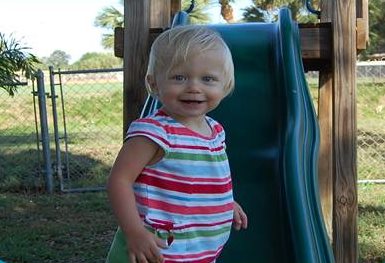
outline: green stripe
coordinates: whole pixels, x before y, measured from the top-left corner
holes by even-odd
[[[221,235],[221,234],[229,232],[231,230],[231,226],[227,226],[219,229],[213,230],[204,230],[185,232],[181,233],[177,232],[172,232],[172,235],[173,233],[175,239],[190,239],[200,237],[211,237]],[[170,236],[169,235],[166,231],[161,230],[161,232],[157,232],[157,236],[162,239],[166,239]],[[151,228],[147,226],[146,227],[150,232],[155,233],[154,229]]]
[[[180,233],[176,233],[174,234],[176,239],[190,239],[200,237],[211,237],[221,235],[221,234],[229,232],[231,230],[231,226],[227,226],[219,229],[213,230],[205,230],[195,231]]]
[[[216,155],[203,154],[185,153],[174,152],[170,152],[167,154],[167,158],[169,159],[186,160],[197,161],[216,162],[221,162],[227,160],[227,156],[225,153]]]

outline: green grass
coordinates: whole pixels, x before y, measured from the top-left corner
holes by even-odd
[[[358,212],[359,216],[358,221],[358,231],[359,251],[362,262],[376,262],[383,263],[385,260],[385,185],[379,185],[367,184],[365,185],[359,185],[358,198],[359,207]]]
[[[84,262],[103,263],[116,228],[116,222],[112,214],[105,192],[96,193],[37,195],[26,195],[14,193],[0,194],[0,218],[2,230],[0,232],[0,257],[10,263],[75,263]],[[358,233],[359,251],[359,263],[382,263],[385,259],[385,185],[371,185],[359,185],[358,193],[359,203]]]
[[[43,195],[0,194],[0,218],[1,222],[0,241],[0,258],[7,262],[22,263],[72,263],[84,262],[103,263],[115,230],[116,224],[109,207],[105,193],[88,193],[90,194]]]
[[[52,195],[38,194],[44,192],[44,183],[41,151],[37,151],[31,88],[24,87],[12,98],[0,92],[0,192],[7,192],[0,195],[0,257],[10,262],[52,263],[103,262],[116,225],[104,192],[97,193]],[[88,84],[68,82],[64,94],[68,136],[68,143],[71,179],[65,179],[65,187],[99,186],[103,185],[116,154],[121,146],[122,132],[122,103],[121,84],[101,83]],[[385,179],[385,85],[382,81],[374,84],[359,81],[357,92],[357,109],[358,145],[357,158],[359,179]],[[358,231],[360,262],[385,262],[385,185],[359,185],[358,194],[359,208]],[[52,123],[51,101],[47,99],[48,114],[50,129],[52,158],[54,158],[54,147]],[[59,99],[58,104],[60,137],[64,135],[61,109],[62,105]],[[310,90],[313,97],[317,97],[316,83],[310,80]],[[64,144],[61,139],[61,153],[64,158]],[[55,176],[55,183],[59,182]]]
[[[60,95],[57,100],[58,123],[61,155],[63,164],[69,163],[63,167],[65,176],[69,170],[70,177],[65,180],[65,187],[91,187],[104,185],[108,173],[122,142],[122,83],[72,83],[68,82],[63,90],[64,106]],[[44,188],[44,181],[42,177],[43,163],[42,152],[37,150],[37,141],[34,115],[33,100],[31,93],[31,87],[23,87],[14,97],[10,97],[0,89],[0,141],[0,174],[5,176],[0,176],[0,191],[34,191]],[[51,99],[47,98],[48,123],[50,131],[51,160],[56,164],[54,145],[52,103]],[[66,120],[68,156],[65,155],[63,106]],[[61,94],[58,87],[55,94]],[[40,129],[40,123],[36,124]],[[38,105],[36,105],[38,116]]]

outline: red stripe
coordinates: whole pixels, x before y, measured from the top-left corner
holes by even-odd
[[[165,127],[166,131],[171,134],[187,136],[203,138],[204,139],[209,139],[214,138],[217,134],[217,132],[215,128],[210,136],[205,136],[193,131],[192,130],[185,127],[166,126]]]
[[[190,149],[207,150],[212,151],[210,152],[215,152],[223,150],[224,148],[225,147],[221,146],[214,148],[210,148],[205,146],[193,145],[189,145],[173,144],[168,145],[172,148]]]
[[[216,123],[213,128],[214,128],[215,131],[219,133],[223,131],[223,128],[221,124],[217,123]],[[164,112],[165,111],[159,110],[155,116],[159,116],[168,117],[170,116]]]
[[[179,127],[167,125],[161,125],[159,121],[151,119],[145,118],[144,119],[140,119],[136,121],[138,122],[147,123],[153,124],[164,129],[168,133],[177,135],[192,136],[197,136],[204,139],[212,138],[216,136],[219,133],[223,131],[223,127],[219,124],[218,123],[213,126],[213,134],[210,136],[204,136],[187,128],[188,127]]]
[[[202,194],[220,194],[228,192],[232,190],[232,185],[231,181],[227,183],[217,185],[211,184],[195,184],[178,182],[166,180],[158,178],[151,176],[142,175],[137,178],[136,182],[146,184],[152,186],[161,188],[167,190],[191,194],[193,193]]]
[[[184,225],[176,226],[172,229],[176,230],[179,229],[183,229],[195,227],[206,227],[222,225],[228,223],[233,222],[233,219],[228,219],[230,220],[227,220],[219,222],[208,224],[201,223],[189,224]]]
[[[132,131],[127,134],[127,138],[129,135],[130,137],[135,136],[143,135],[147,135],[151,137],[153,137],[161,141],[165,144],[169,146],[171,148],[178,149],[185,149],[204,150],[208,150],[212,152],[217,152],[223,150],[224,148],[222,145],[218,147],[214,148],[206,147],[207,146],[191,145],[171,144],[166,140],[162,137],[156,134],[150,132],[142,131]]]
[[[160,136],[149,132],[141,131],[132,131],[134,132],[130,132],[127,134],[127,138],[129,135],[130,137],[135,136],[143,135],[147,135],[151,137],[153,137],[160,140],[161,141],[167,145],[169,145],[169,142],[167,141],[162,137],[160,137]]]
[[[187,224],[183,225],[173,226],[172,230],[177,230],[195,227],[208,227],[221,225],[234,222],[233,221],[233,219],[228,219],[230,220],[226,220],[213,223],[199,223]],[[171,223],[172,225],[172,222],[158,219],[151,219],[153,218],[149,219],[153,222],[158,223],[162,225],[168,225]],[[145,220],[145,216],[141,214],[140,217],[144,220]]]
[[[220,246],[217,251],[206,251],[201,253],[184,255],[172,255],[164,253],[165,261],[165,263],[169,263],[180,262],[179,260],[183,259],[184,261],[181,262],[187,263],[209,263],[214,261],[223,248],[223,246]],[[208,256],[208,257],[201,259],[195,259],[198,258],[202,257],[204,256]],[[172,261],[174,260],[178,260],[179,261]]]
[[[222,205],[214,206],[184,206],[176,205],[165,202],[152,199],[148,198],[144,198],[136,195],[136,199],[138,203],[146,206],[150,208],[175,213],[187,215],[206,214],[212,214],[221,213],[233,210],[233,202]]]
[[[222,178],[213,178],[193,177],[189,177],[179,176],[174,174],[163,172],[156,170],[148,168],[144,168],[142,174],[148,176],[152,176],[154,175],[158,177],[161,177],[169,179],[173,179],[182,181],[186,182],[186,181],[190,182],[201,183],[213,182],[214,183],[223,183],[231,181],[231,177],[229,176]]]

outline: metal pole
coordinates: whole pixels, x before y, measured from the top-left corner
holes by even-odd
[[[46,96],[44,84],[44,75],[42,71],[38,69],[37,75],[36,73],[37,81],[38,100],[39,108],[40,122],[41,130],[41,137],[43,153],[46,181],[46,190],[49,194],[53,192],[53,177],[51,163],[49,136],[48,123],[47,118],[46,101],[45,96]]]
[[[51,98],[52,104],[52,112],[53,116],[54,134],[55,144],[56,166],[56,170],[60,183],[60,190],[62,191],[64,188],[63,180],[62,167],[62,163],[60,147],[60,142],[59,133],[58,122],[57,107],[56,100],[57,96],[55,90],[54,76],[53,67],[51,66],[49,67],[50,79]]]

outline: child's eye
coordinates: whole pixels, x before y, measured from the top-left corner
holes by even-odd
[[[202,77],[202,80],[205,82],[212,82],[216,80],[214,77],[210,76],[206,76]]]
[[[173,80],[178,81],[185,81],[187,79],[184,75],[180,75],[176,74],[178,75],[174,75],[170,78]]]

